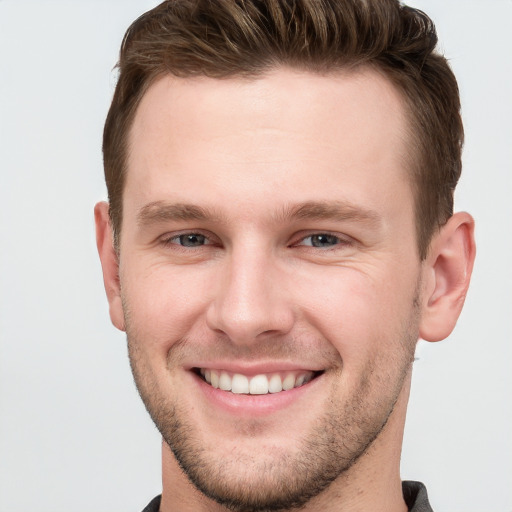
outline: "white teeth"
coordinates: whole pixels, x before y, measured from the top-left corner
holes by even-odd
[[[295,385],[295,376],[292,374],[288,374],[283,381],[283,390],[288,390],[292,389]]]
[[[230,391],[232,387],[232,380],[226,372],[221,372],[219,380],[219,388],[222,390],[226,391]]]
[[[218,372],[214,371],[211,371],[211,384],[214,388],[218,388],[219,386],[219,376]]]
[[[276,393],[289,390],[303,385],[310,381],[313,377],[313,372],[309,371],[301,371],[290,372],[283,374],[261,374],[251,377],[240,374],[236,374],[230,375],[228,372],[201,368],[200,373],[204,378],[206,382],[212,385],[212,387],[237,394],[243,394],[260,395],[270,393]]]
[[[249,394],[267,394],[269,391],[269,383],[268,378],[264,375],[257,375],[250,380],[249,387]]]
[[[282,385],[282,380],[280,376],[275,374],[274,376],[273,374],[269,381],[268,388],[270,393],[275,393],[280,392],[283,390]]]
[[[239,374],[234,374],[232,380],[232,384],[231,391],[236,394],[249,394],[249,381],[247,377],[243,375]]]
[[[295,387],[299,387],[304,384],[305,378],[306,378],[304,374],[298,376],[295,382]]]

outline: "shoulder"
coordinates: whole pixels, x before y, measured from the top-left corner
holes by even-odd
[[[402,484],[403,496],[410,512],[433,512],[429,502],[426,487],[421,482],[411,481],[403,481]]]
[[[142,512],[159,512],[160,505],[161,499],[161,495],[155,497],[143,510]]]

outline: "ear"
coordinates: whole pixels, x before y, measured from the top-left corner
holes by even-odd
[[[99,255],[102,267],[104,284],[109,305],[110,315],[111,320],[114,326],[123,331],[125,330],[124,316],[122,306],[119,277],[119,265],[118,256],[114,248],[113,241],[113,237],[109,215],[109,205],[105,202],[101,202],[96,205],[94,210],[96,230],[96,241]]]
[[[449,220],[433,238],[428,255],[424,264],[424,288],[423,307],[420,325],[420,337],[428,341],[439,341],[446,338],[454,328],[464,303],[469,284],[476,252],[474,237],[474,219],[467,213],[461,212],[453,215]]]

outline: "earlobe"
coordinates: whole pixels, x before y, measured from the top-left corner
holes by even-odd
[[[109,304],[110,316],[112,322],[115,327],[123,331],[125,330],[124,317],[120,292],[118,255],[115,250],[113,243],[112,231],[109,216],[109,205],[105,202],[101,202],[96,205],[94,210],[96,231],[96,240],[99,256],[101,261],[105,290]]]
[[[476,252],[474,237],[474,219],[467,213],[461,212],[453,215],[433,238],[428,256],[424,264],[424,297],[420,328],[420,337],[428,341],[439,341],[446,338],[454,328],[463,306],[469,284]]]

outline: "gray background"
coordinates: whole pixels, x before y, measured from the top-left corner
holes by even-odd
[[[149,0],[88,1],[0,0],[0,512],[113,512],[140,511],[149,499],[160,491],[160,439],[137,396],[128,367],[124,336],[110,325],[94,240],[92,208],[95,202],[106,198],[100,152],[102,126],[115,83],[114,65],[123,32],[134,18],[157,3]],[[449,340],[436,344],[419,343],[402,463],[402,477],[426,482],[435,512],[512,512],[512,308],[512,128],[512,2],[508,0],[427,0],[413,2],[435,19],[443,47],[460,81],[467,138],[464,174],[456,197],[458,209],[468,209],[477,220],[478,254],[472,287],[460,323]]]

